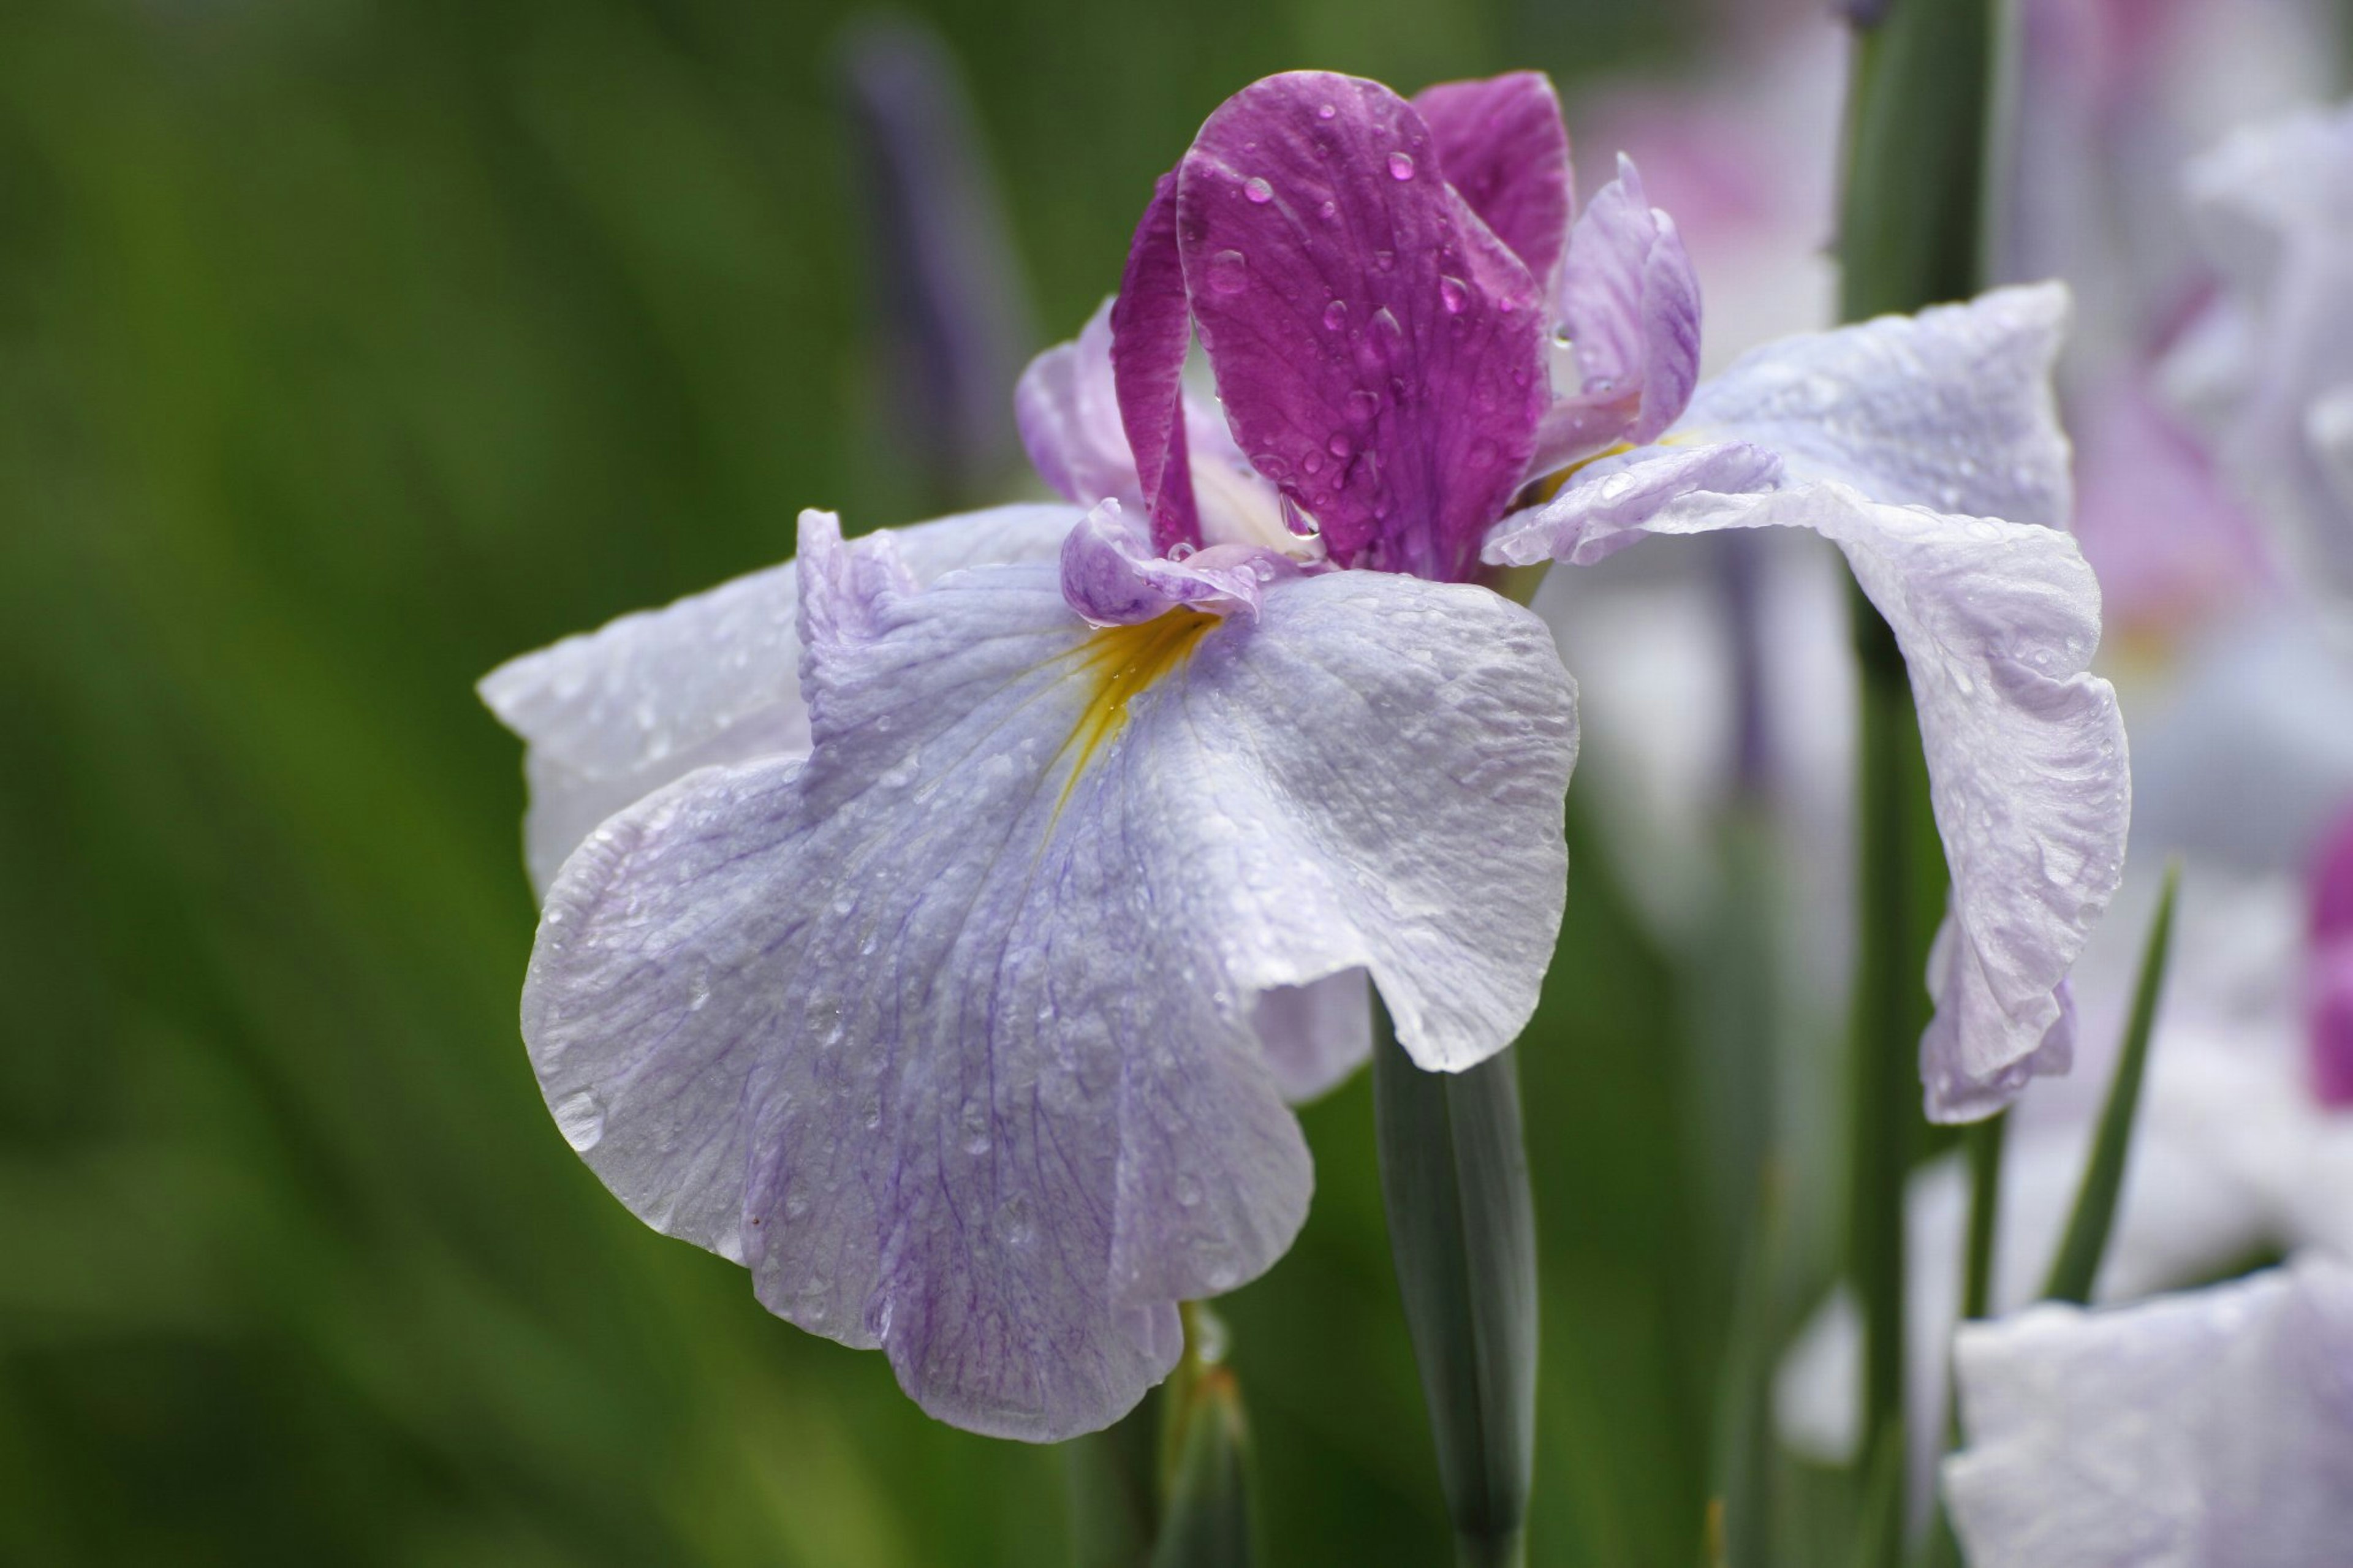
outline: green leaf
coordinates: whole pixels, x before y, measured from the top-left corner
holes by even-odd
[[[2117,1066],[2103,1110],[2096,1137],[2070,1220],[2042,1290],[2046,1299],[2080,1304],[2088,1302],[2112,1228],[2135,1122],[2155,1017],[2168,966],[2179,872],[2178,860],[2168,868],[2163,889],[2144,949],[2133,1006]]]
[[[1425,1073],[1407,1057],[1377,998],[1375,1059],[1376,1128],[1390,1242],[1461,1563],[1517,1565],[1522,1560],[1533,1455],[1538,1323],[1534,1214],[1524,1142],[1515,1061],[1510,1049],[1461,1074]]]

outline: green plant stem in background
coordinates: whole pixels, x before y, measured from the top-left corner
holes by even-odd
[[[2163,890],[2144,947],[2130,1019],[2093,1146],[2069,1222],[2042,1291],[2046,1299],[2080,1304],[2088,1303],[2112,1227],[2135,1123],[2152,1030],[2169,959],[2169,946],[2179,875],[2179,861],[2168,867]]]
[[[1921,978],[1946,879],[1928,808],[1926,775],[1905,665],[1891,631],[1858,590],[1852,599],[1861,679],[1859,940],[1852,1032],[1850,1268],[1864,1321],[1864,1500],[1856,1561],[1892,1564],[1901,1554],[1905,1461],[1905,1190],[1917,1120],[1916,1047],[1926,1010]],[[1858,28],[1848,115],[1848,163],[1841,212],[1841,314],[1851,321],[1971,296],[1983,281],[1991,102],[1998,82],[1999,0],[1890,0]]]
[[[1958,1318],[1964,1321],[1989,1316],[1992,1289],[1992,1268],[1998,1232],[2003,1155],[2006,1143],[2007,1112],[1971,1126],[1965,1139],[1970,1181],[1968,1226]],[[1924,1554],[1925,1568],[1960,1568],[1961,1553],[1939,1490]],[[1947,1451],[1957,1446],[1959,1430],[1957,1386],[1949,1376],[1944,1446]]]
[[[1538,1317],[1534,1212],[1524,1144],[1515,1058],[1510,1049],[1461,1074],[1430,1073],[1417,1067],[1399,1046],[1388,1013],[1376,996],[1374,1064],[1376,1133],[1393,1258],[1420,1375],[1461,1568],[1515,1568],[1525,1561],[1525,1524],[1532,1476]]]
[[[1160,1507],[1156,1535],[1148,1561],[1151,1568],[1247,1568],[1256,1559],[1249,1505],[1249,1442],[1239,1384],[1232,1371],[1222,1364],[1226,1331],[1222,1322],[1204,1303],[1187,1303],[1181,1308],[1187,1341],[1183,1359],[1160,1393],[1163,1407]]]
[[[1070,1498],[1074,1568],[1137,1568],[1148,1559],[1159,1525],[1161,1395],[1156,1393],[1110,1428],[1061,1444]]]

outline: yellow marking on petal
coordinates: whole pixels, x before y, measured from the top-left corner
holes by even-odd
[[[1126,722],[1131,700],[1187,658],[1203,636],[1219,623],[1219,616],[1180,605],[1140,624],[1097,628],[1077,652],[1079,675],[1092,682],[1092,689],[1063,752],[1076,754],[1056,810],[1066,804],[1080,777],[1100,750],[1118,734]]]

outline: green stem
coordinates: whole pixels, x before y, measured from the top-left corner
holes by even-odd
[[[1965,1141],[1970,1178],[1969,1209],[1959,1315],[1962,1321],[1982,1319],[1990,1314],[1993,1258],[1997,1243],[2001,1171],[2007,1128],[2007,1112],[1972,1126]],[[1960,1549],[1939,1489],[1923,1561],[1926,1568],[1961,1568]],[[1944,1448],[1948,1452],[1958,1446],[1960,1434],[1957,1387],[1948,1373]]]
[[[1515,1061],[1510,1049],[1461,1073],[1427,1073],[1405,1055],[1385,1008],[1375,999],[1374,1090],[1380,1175],[1394,1260],[1457,1544],[1457,1563],[1466,1568],[1515,1568],[1524,1561],[1525,1514],[1532,1479],[1537,1335],[1537,1303],[1533,1205],[1524,1145]]]

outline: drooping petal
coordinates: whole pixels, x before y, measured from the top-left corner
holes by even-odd
[[[1326,73],[1297,72],[1267,79],[1233,96],[1209,118],[1178,169],[1176,228],[1195,315],[1235,437],[1256,468],[1315,520],[1335,561],[1451,581],[1475,570],[1478,536],[1516,489],[1546,395],[1541,371],[1542,315],[1528,271],[1440,175],[1433,137],[1414,109],[1379,84]]]
[[[1930,773],[1932,800],[1953,879],[1952,906],[1930,977],[1938,1012],[1923,1040],[1923,1074],[1933,1120],[1968,1120],[1999,1108],[2030,1070],[2061,1068],[2067,1038],[2063,983],[2120,879],[2131,796],[2123,728],[2111,686],[2086,672],[2099,637],[2099,589],[2071,538],[2054,529],[1873,503],[1841,484],[1823,483],[1747,496],[1697,490],[1624,522],[1593,504],[1555,537],[1561,554],[1613,547],[1638,533],[1688,534],[1736,527],[1796,526],[1812,529],[1839,544],[1863,591],[1892,626],[1907,664]]]
[[[1115,384],[1112,376],[1113,301],[1106,300],[1086,322],[1077,339],[1044,350],[1027,367],[1016,387],[1016,413],[1021,437],[1033,467],[1050,488],[1076,505],[1088,507],[1110,498],[1143,506],[1141,486],[1121,417]]]
[[[788,561],[652,611],[638,612],[502,664],[479,682],[480,696],[503,723],[529,744],[525,764],[531,796],[523,832],[533,889],[544,893],[564,860],[599,821],[698,766],[807,752],[809,725],[798,689],[797,566]],[[894,531],[904,559],[922,583],[976,563],[1051,559],[1080,514],[1064,507],[1025,505],[985,510]]]
[[[1414,96],[1411,105],[1428,125],[1442,174],[1493,232],[1523,261],[1542,296],[1550,296],[1567,241],[1574,195],[1569,142],[1556,95],[1546,75],[1523,70],[1489,79],[1436,83]]]
[[[1158,552],[1201,542],[1191,478],[1181,376],[1193,330],[1176,231],[1176,174],[1162,176],[1134,233],[1118,295],[1111,307],[1112,353],[1117,403]]]
[[[1944,1489],[1969,1563],[1982,1568],[2291,1568],[2340,1560],[2353,1531],[2353,1268],[2312,1255],[2282,1270],[2130,1307],[2093,1311],[2053,1304],[1959,1330],[1955,1361],[1968,1444],[1944,1465]]]
[[[1085,620],[1097,626],[1140,624],[1179,605],[1219,615],[1254,616],[1267,586],[1280,577],[1297,575],[1300,564],[1277,552],[1244,544],[1218,544],[1172,559],[1155,554],[1142,529],[1125,515],[1116,500],[1108,500],[1090,512],[1065,538],[1060,554],[1061,582],[1066,601]]]
[[[1646,443],[1657,438],[1683,413],[1696,383],[1700,352],[1701,305],[1696,274],[1669,215],[1650,206],[1633,162],[1620,155],[1618,177],[1596,195],[1571,231],[1556,305],[1561,330],[1570,338],[1577,384],[1555,401],[1546,416],[1531,472],[1547,472],[1615,442]]]
[[[525,1037],[557,1121],[617,1195],[653,1226],[746,1262],[768,1307],[815,1332],[887,1351],[902,1384],[934,1415],[976,1430],[1043,1440],[1100,1426],[1127,1410],[1178,1353],[1174,1303],[1232,1288],[1286,1247],[1308,1197],[1307,1154],[1251,1024],[1267,994],[1357,970],[1379,984],[1409,1048],[1430,1068],[1462,1068],[1503,1047],[1531,1012],[1560,913],[1565,863],[1558,814],[1575,750],[1573,691],[1540,621],[1483,589],[1337,573],[1277,583],[1252,621],[1175,610],[1144,626],[1092,631],[1069,611],[1050,564],[962,572],[918,593],[887,538],[842,546],[826,517],[804,519],[801,626],[815,748],[808,757],[702,770],[609,822],[569,861],[550,897],[525,994]]]

